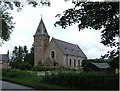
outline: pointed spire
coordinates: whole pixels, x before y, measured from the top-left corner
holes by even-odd
[[[42,17],[41,20],[39,24],[36,32],[35,35],[42,35],[49,36],[47,32],[47,30],[44,23]]]

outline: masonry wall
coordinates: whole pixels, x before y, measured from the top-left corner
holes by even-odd
[[[55,42],[54,39],[52,39],[48,46],[48,47],[45,52],[44,57],[45,58],[44,61],[45,61],[44,64],[46,63],[46,60],[48,64],[49,63],[49,64],[55,62],[59,63],[58,64],[58,66],[63,66],[64,64],[63,60],[64,62],[64,55],[58,46]],[[51,53],[53,50],[55,54],[55,58],[53,58],[51,57]],[[47,59],[48,59],[49,60],[47,60]],[[48,61],[49,61],[49,62],[48,62]]]
[[[84,58],[70,55],[66,55],[64,58],[64,60],[67,60],[65,61],[64,62],[64,66],[68,67],[72,67],[70,68],[75,67],[80,67],[82,64],[82,62]],[[71,63],[70,65],[70,61],[71,59]]]
[[[8,68],[9,67],[9,63],[8,62],[4,62],[0,61],[0,69],[4,68]]]
[[[58,66],[71,67],[72,68],[77,67],[81,67],[82,63],[82,61],[84,58],[76,56],[68,55],[64,55],[62,51],[59,47],[55,42],[54,39],[52,39],[48,46],[48,47],[45,52],[44,57],[44,64],[47,64],[45,63],[53,65],[53,62],[57,62],[58,64]],[[55,58],[53,58],[55,59],[51,58],[51,52],[54,51],[55,53]],[[70,65],[70,61],[71,59],[71,63]]]
[[[49,37],[43,36],[34,36],[34,65],[37,65],[40,60],[43,64],[44,59],[43,61],[44,57],[44,51],[47,46],[49,41]]]

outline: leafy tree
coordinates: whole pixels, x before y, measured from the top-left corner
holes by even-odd
[[[17,47],[16,45],[12,53],[12,57],[11,60],[10,65],[12,68],[23,69],[21,70],[26,69],[31,69],[32,66],[33,68],[34,62],[34,48],[32,47],[29,54],[27,47],[27,46],[22,47],[22,46]]]
[[[116,42],[115,41],[115,35],[116,37],[119,33],[119,2],[81,2],[77,0],[77,1],[72,0],[75,5],[75,7],[64,11],[63,16],[60,17],[60,20],[55,23],[55,27],[57,25],[62,26],[62,28],[66,28],[67,26],[71,26],[73,24],[78,23],[78,27],[80,31],[81,30],[85,28],[92,28],[96,30],[98,30],[102,29],[101,34],[102,32],[101,39],[101,43],[105,44],[103,45],[112,46],[117,46]]]
[[[114,47],[112,46],[118,47],[118,42],[116,42],[115,37],[118,37],[119,33],[119,2],[85,2],[75,1],[73,0],[74,6],[75,4],[74,8],[70,8],[70,9],[64,11],[63,16],[60,16],[59,14],[60,19],[55,24],[56,27],[58,25],[65,29],[67,26],[71,26],[73,24],[78,23],[78,25],[79,31],[85,28],[92,28],[96,30],[102,30],[101,33],[101,43],[105,44],[103,45],[110,47]],[[108,52],[108,53],[101,57],[104,59],[104,58],[108,58],[109,60],[113,60],[109,63],[113,66],[111,67],[118,67],[119,63],[119,58],[118,60],[119,55],[118,48],[117,50],[109,51]],[[84,64],[83,65],[87,63],[86,61],[82,63]],[[57,18],[57,15],[56,16]]]
[[[21,11],[24,6],[24,2],[23,4],[22,1],[18,0],[13,0],[7,1],[9,0],[5,1],[7,0],[3,1],[5,0],[2,1],[0,0],[0,32],[1,30],[0,35],[1,40],[2,38],[2,43],[4,41],[8,41],[10,37],[11,32],[12,33],[14,26],[15,23],[12,21],[13,17],[12,17],[8,10],[12,10],[16,7],[17,7],[17,11]],[[42,0],[39,2],[36,0],[37,1],[33,0],[25,0],[25,2],[26,2],[34,7],[36,7],[38,5],[46,6],[50,6],[50,2],[47,0]]]
[[[11,15],[8,11],[9,10],[13,10],[14,6],[18,7],[18,10],[20,10],[22,6],[20,2],[17,2],[13,1],[15,2],[10,1],[12,2],[8,1],[0,1],[0,13],[1,19],[0,20],[2,24],[0,24],[0,27],[2,27],[1,30],[2,28],[2,33],[1,31],[2,35],[0,36],[3,42],[4,41],[8,41],[10,37],[11,32],[12,33],[14,26],[15,23],[12,21],[13,17]]]
[[[32,68],[34,65],[34,47],[32,46],[31,50],[30,48],[30,53],[29,53],[24,57],[24,61],[29,63],[31,66]]]
[[[119,68],[119,56],[116,57],[111,61],[110,62],[111,67],[115,69],[115,68]]]
[[[115,68],[119,68],[119,50],[118,48],[116,52],[116,50],[108,51],[107,54],[106,54],[103,56],[102,57],[103,59],[108,58],[109,62],[109,63],[111,66],[111,67],[115,69]]]
[[[19,62],[18,69],[25,70],[30,70],[31,69],[31,65],[27,62],[21,62],[20,64]]]
[[[18,52],[17,54],[18,49],[17,46],[15,46],[13,51],[12,52],[12,58],[10,58],[14,61],[18,56]]]
[[[22,9],[26,4],[27,2],[28,5],[32,5],[33,7],[40,6],[44,7],[45,6],[49,6],[49,8],[51,4],[49,0],[24,0],[24,2],[23,2],[19,0],[1,0],[3,1],[0,0],[0,28],[1,28],[0,31],[2,30],[2,32],[1,31],[0,34],[2,33],[2,36],[1,34],[0,37],[2,40],[3,41],[8,41],[10,37],[11,32],[12,33],[14,26],[15,23],[12,21],[13,17],[11,15],[8,10],[12,10],[16,8],[14,7],[17,7],[17,10],[18,12],[22,10]],[[65,2],[70,0],[64,0]],[[2,28],[1,27],[2,26]]]

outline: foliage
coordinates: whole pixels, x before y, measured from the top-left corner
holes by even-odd
[[[16,69],[3,69],[2,72],[3,70],[2,79],[2,80],[6,80],[15,83],[13,82],[20,84],[33,87],[39,86],[38,85],[37,86],[38,82],[37,76],[35,72],[32,72],[24,71]]]
[[[0,13],[0,16],[2,16],[2,21],[1,19],[2,23],[1,25],[2,27],[2,33],[1,31],[2,35],[1,38],[6,41],[8,41],[9,38],[13,28],[14,28],[14,23],[12,21],[13,18],[10,14],[10,13],[3,11],[5,12],[0,11],[1,15]],[[3,13],[3,14],[2,15],[2,13]],[[9,31],[8,32],[8,30],[9,30]]]
[[[118,73],[117,75],[109,73],[99,72],[85,72],[69,71],[66,72],[62,71],[58,72],[58,74],[54,74],[54,73],[50,75],[45,75],[45,77],[43,76],[37,77],[36,72],[31,71],[31,72],[19,70],[13,69],[5,69],[1,70],[3,71],[3,79],[5,79],[5,78],[11,81],[14,81],[25,85],[32,86],[36,88],[43,88],[41,87],[48,88],[49,86],[49,89],[56,89],[54,88],[58,89],[61,88],[59,89],[64,89],[64,87],[71,89],[71,88],[85,90],[85,89],[88,90],[89,89],[94,90],[92,89],[97,90],[101,89],[103,90],[108,89],[106,90],[111,90],[115,89],[117,90],[119,86],[119,82],[118,78],[119,80]]]
[[[115,68],[119,68],[119,56],[116,57],[112,60],[110,62],[111,67],[115,69]]]
[[[40,63],[38,64],[31,69],[34,71],[44,71],[44,66]]]
[[[81,30],[85,28],[92,28],[96,30],[101,29],[102,29],[101,34],[102,32],[101,39],[101,43],[105,44],[103,45],[112,46],[117,46],[116,42],[115,41],[115,36],[118,35],[119,35],[119,2],[81,2],[77,0],[78,1],[73,1],[73,2],[75,5],[75,7],[64,11],[64,15],[60,17],[60,20],[55,23],[55,25],[59,25],[63,27],[61,28],[67,28],[65,27],[70,26],[75,23],[80,23],[78,24],[79,30]]]
[[[31,66],[32,68],[34,65],[34,47],[32,46],[30,50],[30,53],[27,53],[24,58],[24,61],[29,63]]]
[[[15,23],[11,20],[14,18],[10,15],[12,14],[7,11],[9,10],[13,10],[14,4],[17,8],[18,6],[19,11],[20,10],[22,6],[20,2],[16,2],[4,1],[0,1],[0,16],[2,16],[1,20],[2,22],[1,26],[2,28],[2,35],[0,36],[3,42],[4,41],[8,41],[10,37],[11,32],[12,33],[14,26]]]
[[[102,42],[105,46],[112,47],[118,47],[118,41],[117,43],[115,37],[118,37],[119,35],[119,2],[85,2],[75,1],[73,0],[74,6],[75,4],[74,8],[72,8],[68,9],[63,12],[63,16],[60,16],[60,20],[55,23],[55,26],[58,25],[65,29],[67,26],[71,26],[73,24],[78,23],[78,27],[80,31],[81,30],[87,28],[92,28],[96,30],[102,30],[101,33],[101,44]],[[115,60],[113,59],[118,59],[119,55],[119,47],[117,50],[109,51],[103,56],[102,57],[101,55],[102,59],[108,58],[111,62],[110,63],[110,65],[114,68],[118,67],[119,60]],[[83,66],[89,63],[89,61],[83,61]]]
[[[10,63],[11,68],[19,69],[24,70],[30,70],[32,68],[30,64],[27,62],[22,62],[16,61],[14,62],[15,61],[11,62]]]
[[[28,62],[21,62],[18,67],[19,69],[24,70],[31,70],[32,67],[31,66]]]
[[[111,55],[108,54],[109,56],[107,59],[102,58],[98,59],[84,59],[82,62],[82,67],[84,67],[88,64],[92,62],[99,63],[108,63],[109,64],[111,68],[116,69],[114,68],[119,68],[119,56],[115,56],[116,54],[116,52],[112,51],[110,53]],[[107,54],[106,54],[106,55],[107,55]]]
[[[23,79],[28,78],[29,78],[33,76],[33,75],[36,76],[36,75],[29,72],[16,69],[2,69],[3,74],[1,75],[5,76],[19,78],[25,78]]]
[[[115,68],[119,68],[119,48],[116,50],[112,50],[111,52],[109,51],[103,56],[100,57],[104,60],[106,58],[110,59],[109,60],[109,63],[113,69]]]
[[[116,51],[115,49],[111,51],[109,51],[103,56],[100,57],[103,59],[107,58],[112,59],[118,56],[119,56],[119,46]]]
[[[110,89],[108,90],[113,89],[118,89],[119,86],[118,85],[119,81],[118,83],[118,76],[116,75],[110,75],[110,74],[108,75],[107,73],[93,72],[87,72],[89,73],[85,72],[78,73],[72,72],[67,73],[63,72],[65,73],[59,72],[61,73],[49,75],[46,75],[44,79],[45,81],[46,82],[54,84],[64,86],[66,86],[78,89],[89,90],[87,89],[91,90],[90,89],[94,90],[98,90],[103,89],[101,90],[105,89],[103,90],[107,89],[106,90]]]
[[[18,46],[15,46],[13,52],[12,53],[12,57],[10,63],[10,65],[13,69],[14,68],[25,70],[29,70],[33,67],[34,63],[34,48],[32,47],[30,51],[30,53],[28,53],[28,51],[27,46],[21,47],[23,46],[16,47]]]
[[[32,0],[25,0],[25,1],[23,4],[22,1],[16,0],[7,1],[9,0],[5,1],[7,0],[3,1],[5,0],[1,1],[0,2],[0,19],[1,17],[2,15],[2,19],[1,18],[0,20],[2,20],[2,24],[1,23],[0,25],[2,25],[2,34],[0,37],[1,37],[2,41],[8,41],[10,37],[11,32],[12,33],[14,26],[15,23],[12,21],[13,17],[12,17],[10,12],[9,14],[9,10],[13,10],[16,6],[18,12],[21,11],[25,4],[25,2],[26,2],[34,7],[36,7],[38,5],[46,6],[50,6],[50,2],[47,0],[41,0],[40,2]]]
[[[99,63],[107,62],[102,59],[84,59],[82,62],[82,67],[83,67],[92,62]]]
[[[40,64],[38,64],[38,65],[33,67],[32,70],[35,71],[65,71],[74,70],[76,69],[72,69],[61,66],[44,66]]]
[[[27,86],[32,87],[33,87],[33,88],[38,90],[39,89],[53,89],[57,88],[56,89],[62,88],[64,87],[60,87],[56,85],[50,84],[48,84],[43,81],[43,77],[39,77],[38,79],[38,75],[37,77],[36,72],[31,71],[31,72],[19,70],[17,69],[2,69],[3,73],[2,76],[2,80],[6,80],[12,82],[13,82]]]
[[[13,52],[12,51],[12,56],[11,60],[14,61],[18,60],[18,61],[22,62],[23,60],[23,59],[28,52],[27,51],[29,50],[25,49],[26,47],[27,46],[21,47],[23,46],[16,47],[18,46],[15,46]]]

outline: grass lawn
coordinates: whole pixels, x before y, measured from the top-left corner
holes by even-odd
[[[24,85],[29,86],[36,89],[77,89],[86,90],[95,89],[102,90],[100,89],[108,90],[112,90],[116,89],[117,90],[119,86],[119,82],[118,75],[105,73],[101,72],[86,72],[70,71],[51,71],[51,74],[48,74],[49,72],[45,75],[46,74],[42,71],[43,72],[31,71],[24,71],[13,69],[3,69],[3,74],[2,80],[10,81],[11,82],[18,83]]]
[[[5,76],[3,72],[2,80],[11,82],[19,84],[26,86],[33,87],[31,88],[38,89],[73,89],[65,86],[63,86],[57,85],[44,82],[42,79],[43,79],[43,75],[40,76],[38,77],[36,72],[32,71],[27,71],[25,72],[21,72],[13,74],[10,72],[8,72]],[[39,72],[39,74],[42,73],[43,74],[43,72]],[[9,75],[10,76],[7,75],[8,73]]]

